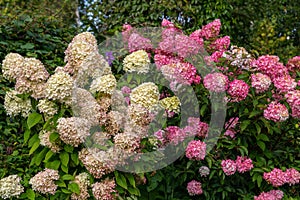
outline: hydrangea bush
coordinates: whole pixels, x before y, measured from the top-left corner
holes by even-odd
[[[148,38],[126,23],[122,35],[122,49],[126,52],[121,55],[108,52],[102,55],[95,38],[91,33],[85,32],[74,37],[65,52],[65,67],[58,66],[52,74],[47,71],[42,62],[34,58],[27,58],[15,53],[8,54],[2,62],[2,76],[16,85],[6,93],[4,105],[7,115],[23,118],[24,142],[30,149],[28,153],[31,157],[30,166],[37,168],[35,174],[20,173],[16,175],[12,174],[0,180],[0,197],[4,199],[10,198],[31,199],[97,199],[101,200],[126,199],[251,199],[259,200],[282,199],[297,199],[300,195],[299,191],[300,173],[300,136],[299,132],[300,104],[300,56],[292,57],[287,64],[281,63],[278,57],[273,55],[263,55],[256,58],[247,52],[244,48],[231,45],[229,36],[220,37],[221,21],[217,19],[188,35],[168,20],[163,20],[159,43],[155,44]],[[169,149],[176,153],[184,149],[177,160],[160,169],[150,171],[142,170],[135,172],[123,170],[128,164],[137,165],[143,163],[155,165],[155,158],[146,159],[141,154]],[[210,121],[213,112],[219,111],[221,105],[226,105],[226,118],[221,131],[215,130]],[[185,104],[189,103],[190,96],[180,95],[182,91],[187,92],[190,87],[197,98],[197,106],[186,110]],[[203,59],[199,67],[192,62],[200,53]],[[222,104],[212,105],[213,97],[218,97]],[[151,77],[151,71],[159,71],[159,76]],[[215,132],[219,133],[216,139],[210,135]]]

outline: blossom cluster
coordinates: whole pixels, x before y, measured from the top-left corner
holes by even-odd
[[[9,199],[13,197],[17,197],[18,198],[20,194],[24,192],[24,187],[20,184],[21,178],[17,175],[10,175],[10,176],[3,178],[0,181],[0,197],[4,199]]]
[[[228,176],[232,175],[237,171],[241,173],[243,173],[249,171],[254,167],[251,159],[246,157],[238,156],[236,160],[235,161],[230,159],[224,160],[222,160],[221,165],[223,172]]]
[[[114,180],[112,180],[106,179],[101,182],[97,182],[92,185],[92,191],[94,196],[96,200],[112,200],[116,199],[117,195],[117,191],[115,190],[116,184]]]
[[[281,190],[272,190],[268,192],[262,192],[259,196],[255,196],[254,199],[255,200],[281,200],[283,198],[284,194]]]
[[[187,190],[190,196],[192,196],[199,195],[203,193],[202,186],[200,182],[195,180],[190,181],[187,185]]]
[[[287,184],[292,185],[298,184],[300,181],[300,174],[296,169],[292,168],[287,169],[285,172],[280,169],[276,168],[275,168],[270,172],[265,172],[263,176],[263,177],[267,182],[271,184],[275,187],[278,187],[283,185],[287,183]]]
[[[44,194],[55,194],[57,187],[57,186],[54,181],[59,179],[59,175],[57,170],[50,169],[46,168],[45,170],[40,172],[30,179],[29,184],[31,184],[34,191],[37,191]]]
[[[84,172],[76,176],[73,182],[77,184],[78,184],[80,190],[80,194],[72,193],[71,198],[73,200],[81,200],[88,199],[90,196],[88,190],[89,185],[90,187],[90,182],[88,173]]]
[[[186,154],[186,157],[192,160],[203,160],[205,158],[206,152],[206,144],[203,142],[199,140],[194,140],[190,142],[189,142],[187,146],[185,154]]]
[[[281,122],[287,120],[289,116],[289,114],[288,110],[286,106],[280,103],[274,101],[267,105],[269,106],[264,110],[264,117],[269,120],[271,120],[277,122]]]

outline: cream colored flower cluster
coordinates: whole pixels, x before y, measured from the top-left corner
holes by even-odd
[[[151,115],[150,117],[150,112],[145,108],[138,104],[133,104],[128,107],[128,114],[131,120],[138,125],[143,126],[149,125],[149,124],[152,120]]]
[[[34,191],[37,191],[44,194],[55,194],[57,187],[57,186],[54,181],[59,179],[59,175],[57,170],[50,169],[46,168],[45,170],[40,172],[30,179],[29,184],[31,184]]]
[[[52,116],[56,114],[58,112],[58,108],[57,104],[47,99],[43,99],[39,100],[37,107],[40,112],[43,113],[48,116]]]
[[[69,118],[62,118],[58,119],[58,121],[57,130],[60,136],[60,138],[64,143],[69,144],[75,147],[78,147],[78,145],[84,142],[86,138],[90,135],[90,122],[87,120],[83,118],[75,117],[71,117]]]
[[[109,74],[96,78],[98,79],[93,80],[90,87],[90,91],[93,93],[99,92],[109,94],[111,95],[114,91],[116,87],[117,83],[115,76],[113,74]]]
[[[102,76],[107,75],[112,73],[110,67],[108,63],[102,55],[97,51],[90,53],[83,61],[80,68],[79,67],[78,72],[75,80],[74,80],[77,87],[85,88],[91,84],[90,80],[94,80]],[[70,70],[71,69],[67,69],[71,67],[70,65],[66,65],[64,69],[65,71],[69,72]]]
[[[46,95],[48,99],[53,100],[58,100],[59,102],[69,104],[71,100],[72,91],[73,85],[73,81],[70,75],[62,71],[56,71],[56,73],[51,76],[48,80],[46,84]]]
[[[92,191],[94,196],[96,200],[115,200],[117,196],[116,194],[117,192],[115,189],[116,185],[114,180],[112,180],[106,179],[101,182],[97,182],[92,185]]]
[[[27,117],[32,107],[31,108],[31,103],[30,99],[23,99],[17,96],[19,94],[17,91],[13,90],[9,91],[8,91],[5,96],[4,107],[8,115],[12,116],[16,116],[20,114],[23,116],[21,117]]]
[[[84,148],[79,152],[79,158],[88,171],[96,178],[100,179],[103,176],[115,170],[111,167],[104,162],[100,161],[100,159],[89,151],[88,149]]]
[[[125,121],[125,117],[124,113],[112,110],[112,111],[109,112],[107,116],[106,126],[105,128],[108,134],[110,135],[114,135],[119,132],[121,128],[123,128]]]
[[[17,197],[18,198],[20,194],[24,192],[24,188],[20,183],[21,179],[19,176],[15,175],[10,175],[10,176],[3,178],[0,181],[0,197],[3,199],[8,199],[13,197]]]
[[[123,61],[123,67],[124,71],[128,72],[147,73],[149,70],[150,60],[148,55],[146,51],[142,50],[138,50],[126,56]]]
[[[172,96],[174,97],[167,97],[163,99],[162,98],[159,102],[161,106],[167,110],[172,112],[179,113],[180,111],[180,106],[181,104],[179,98],[176,96]]]
[[[159,93],[158,87],[153,83],[151,82],[146,82],[134,88],[130,94],[130,100],[131,104],[138,104],[148,109],[149,110],[151,110],[152,107],[158,103],[160,94]]]
[[[123,133],[118,133],[114,138],[114,145],[118,148],[122,149],[129,153],[135,152],[140,146],[140,142],[141,138],[137,134],[129,132],[121,132]]]
[[[65,62],[67,62],[67,67],[66,65],[65,70],[75,77],[77,76],[78,71],[79,71],[84,60],[92,53],[97,51],[97,41],[96,39],[91,33],[87,32],[83,32],[74,37],[72,41],[68,46],[67,50],[65,52]]]
[[[26,93],[30,94],[33,98],[37,99],[45,97],[44,89],[45,87],[45,81],[49,78],[49,74],[42,63],[42,62],[35,58],[24,58],[20,55],[15,53],[9,53],[5,58],[2,63],[3,67],[2,68],[3,76],[7,79],[11,81],[16,81],[15,90],[21,93]]]
[[[16,53],[9,53],[9,54],[5,56],[5,58],[2,63],[2,69],[3,77],[8,80],[11,81],[15,81],[18,76],[20,75],[22,67],[23,67],[24,59],[22,56]]]
[[[88,187],[90,186],[90,182],[88,173],[84,172],[76,176],[73,182],[78,184],[80,189],[80,194],[72,193],[71,198],[73,200],[85,200],[89,198],[90,196],[88,192]]]
[[[42,130],[41,132],[40,130],[39,137],[40,141],[40,145],[50,148],[52,152],[56,153],[60,151],[61,149],[59,145],[60,144],[55,143],[50,141],[50,135],[55,131],[50,131]]]

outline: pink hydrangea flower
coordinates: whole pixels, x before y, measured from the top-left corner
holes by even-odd
[[[205,158],[206,152],[206,144],[203,142],[198,140],[194,140],[190,142],[189,143],[186,149],[186,157],[192,160],[203,160]]]
[[[231,97],[231,102],[238,102],[243,100],[247,97],[249,90],[249,85],[242,80],[238,80],[236,79],[231,82],[230,81],[229,87],[227,92]]]
[[[230,37],[228,36],[224,36],[224,37],[216,39],[215,41],[210,44],[209,48],[213,51],[222,51],[222,52],[227,50],[229,48],[230,44]]]
[[[190,117],[188,119],[188,126],[185,127],[185,130],[191,134],[199,137],[203,138],[207,137],[208,133],[209,125],[207,123],[203,122],[200,121],[200,118]]]
[[[286,76],[280,76],[273,79],[274,85],[280,93],[284,93],[292,90],[297,86],[297,82],[289,75],[284,75]]]
[[[296,56],[288,60],[288,62],[286,66],[289,71],[291,72],[295,72],[296,70],[300,70],[300,56]]]
[[[210,57],[210,60],[217,63],[218,61],[219,63],[219,59],[223,57],[223,55],[224,51],[215,51],[215,53],[214,51]]]
[[[224,135],[227,136],[232,137],[230,138],[235,138],[235,136],[237,132],[235,130],[229,129],[225,131]]]
[[[266,172],[263,174],[263,178],[269,183],[273,185],[274,187],[278,187],[281,186],[287,182],[287,179],[285,174],[281,169],[275,168],[270,172]]]
[[[239,117],[233,117],[229,119],[225,124],[225,129],[234,129],[238,123],[239,119]]]
[[[176,145],[181,142],[185,140],[186,135],[185,131],[180,128],[181,127],[175,126],[169,126],[165,129],[166,133],[166,139],[172,144]]]
[[[238,156],[236,160],[236,163],[238,172],[243,173],[249,171],[253,168],[252,160],[250,158]]]
[[[264,92],[268,90],[272,82],[270,77],[261,73],[256,73],[258,74],[252,74],[251,77],[251,82],[252,88],[253,86],[256,90],[256,93],[260,93]]]
[[[264,117],[269,120],[271,120],[275,122],[281,122],[287,120],[289,116],[288,110],[286,106],[282,104],[278,103],[274,101],[272,101],[264,111]]]
[[[228,77],[226,75],[216,72],[218,73],[215,73],[207,74],[204,78],[203,82],[205,87],[206,88],[211,91],[216,92],[223,92],[227,90],[228,86]]]
[[[289,168],[291,169],[287,169],[285,172],[286,177],[286,181],[290,186],[293,185],[298,184],[300,181],[300,175],[299,171],[298,171],[295,169],[294,168]]]
[[[193,196],[202,194],[203,192],[201,183],[195,180],[190,181],[187,185],[187,190],[190,196]]]
[[[204,26],[202,26],[201,32],[200,36],[206,39],[208,39],[213,38],[218,36],[220,32],[221,24],[221,23],[220,19],[215,19],[214,21]]]
[[[275,78],[276,77],[288,74],[288,70],[287,69],[283,64],[279,62],[279,57],[277,56],[263,55],[265,56],[260,56],[258,59],[253,61],[251,65],[254,67],[256,67],[262,72],[267,75],[271,77],[271,79]]]
[[[268,192],[262,192],[259,196],[255,196],[254,199],[255,200],[281,200],[283,198],[284,194],[281,190],[272,190]]]
[[[193,32],[192,32],[189,37],[194,40],[199,44],[199,46],[203,47],[204,41],[201,34],[201,30],[197,30]]]
[[[236,172],[237,168],[237,166],[234,160],[228,159],[226,160],[222,160],[221,164],[223,172],[228,176],[232,175]]]
[[[132,52],[143,49],[147,50],[148,49],[152,49],[153,47],[150,40],[151,39],[145,38],[136,33],[132,33],[129,38],[128,40],[128,44],[129,52]]]

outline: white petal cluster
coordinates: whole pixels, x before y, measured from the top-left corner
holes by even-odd
[[[160,105],[167,110],[170,111],[177,113],[179,113],[180,109],[180,105],[181,105],[179,98],[176,96],[172,96],[174,97],[167,97],[159,101]]]
[[[45,170],[40,172],[30,179],[29,184],[31,184],[34,191],[37,191],[44,194],[55,194],[57,187],[57,186],[54,181],[59,179],[59,175],[57,170],[49,169],[46,168]]]
[[[150,82],[146,82],[133,89],[131,93],[130,94],[130,100],[131,104],[138,104],[150,110],[153,106],[157,104],[159,100],[159,96],[160,96],[158,88],[154,83]]]
[[[146,51],[142,50],[138,50],[125,57],[123,61],[123,69],[127,72],[148,73],[147,72],[149,71],[149,67],[150,61],[149,57]]]
[[[2,62],[2,69],[3,77],[8,80],[13,81],[19,76],[23,67],[24,63],[24,58],[20,55],[16,53],[10,53],[6,55],[4,60]]]
[[[56,143],[50,141],[50,136],[53,132],[54,131],[49,131],[43,130],[39,133],[40,145],[50,148],[52,152],[56,153],[60,151],[61,150],[60,146]]]
[[[17,199],[19,195],[24,192],[24,187],[20,184],[21,178],[16,175],[10,175],[10,176],[3,178],[0,181],[0,197],[4,199],[8,199],[13,197],[17,197]]]
[[[32,107],[31,108],[31,103],[30,99],[23,99],[17,96],[19,93],[14,90],[10,90],[12,91],[8,91],[5,96],[4,107],[8,115],[13,116],[19,115],[20,113],[23,117],[27,117]]]
[[[58,106],[53,102],[47,99],[42,99],[40,100],[39,101],[37,107],[41,113],[43,113],[49,116],[52,116],[58,112]]]
[[[116,79],[113,74],[109,74],[100,77],[96,79],[91,83],[90,90],[93,93],[100,92],[108,94],[112,94],[116,87],[117,83]]]

